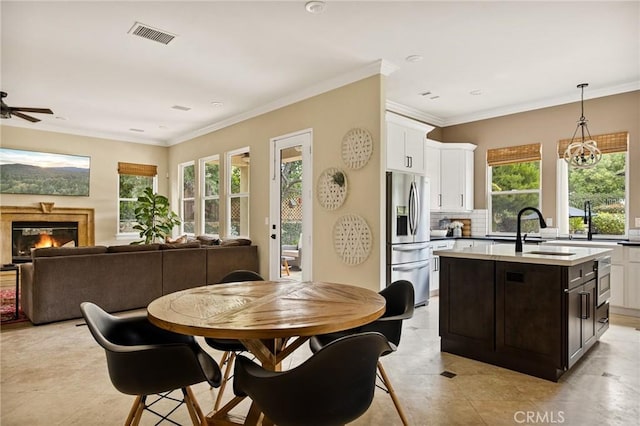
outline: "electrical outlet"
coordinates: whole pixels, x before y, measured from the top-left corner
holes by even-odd
[[[636,217],[635,220],[635,227],[639,227],[640,229],[640,217]]]
[[[547,227],[553,227],[553,218],[546,218],[545,220]]]

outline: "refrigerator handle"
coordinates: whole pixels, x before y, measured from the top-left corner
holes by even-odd
[[[420,224],[420,219],[421,215],[420,208],[421,208],[420,193],[415,182],[413,182],[414,196],[414,226],[413,235],[416,235],[418,232]]]
[[[411,235],[415,235],[415,226],[414,222],[415,218],[415,195],[414,182],[411,182],[409,190],[409,229]]]

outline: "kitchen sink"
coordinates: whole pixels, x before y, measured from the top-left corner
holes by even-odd
[[[575,254],[576,253],[567,252],[563,252],[545,251],[531,251],[525,253],[542,255],[561,256],[571,256]]]

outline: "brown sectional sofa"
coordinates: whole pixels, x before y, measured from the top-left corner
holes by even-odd
[[[106,246],[68,248],[47,248],[33,250],[32,263],[21,264],[21,305],[26,316],[35,324],[40,324],[82,317],[79,306],[82,301],[94,302],[110,312],[115,312],[145,307],[153,300],[162,295],[189,288],[216,283],[231,270],[246,269],[259,272],[257,247],[249,245],[237,246],[199,246],[198,242],[172,245]]]

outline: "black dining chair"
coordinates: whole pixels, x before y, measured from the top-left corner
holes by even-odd
[[[343,425],[356,419],[366,412],[373,399],[376,384],[376,367],[379,357],[394,350],[385,337],[379,333],[369,332],[342,337],[328,344],[301,364],[288,371],[269,371],[240,354],[236,359],[233,387],[235,395],[239,397],[249,396],[269,420],[280,426],[296,425],[314,426]]]
[[[205,342],[211,347],[215,349],[223,352],[220,362],[220,367],[224,369],[223,379],[214,404],[214,411],[217,411],[222,401],[222,397],[228,381],[230,377],[236,355],[241,352],[248,351],[245,347],[239,340],[231,339],[227,339],[205,338]],[[229,273],[222,278],[218,284],[247,281],[264,281],[263,277],[254,271],[246,270],[236,270]]]
[[[336,339],[353,333],[372,332],[382,333],[396,349],[400,342],[401,337],[403,320],[411,318],[414,312],[415,298],[413,284],[406,280],[397,280],[378,293],[386,300],[385,312],[381,318],[369,324],[350,330],[322,335],[314,336],[309,341],[312,352],[317,352],[325,346]],[[390,381],[380,361],[378,361],[377,365],[383,389],[389,394],[404,425],[408,425],[408,421]]]
[[[221,382],[221,373],[217,363],[198,345],[193,337],[175,333],[156,327],[148,321],[146,314],[124,317],[116,317],[106,312],[94,303],[83,302],[80,307],[82,314],[91,333],[97,342],[105,351],[110,379],[115,388],[123,394],[137,395],[124,425],[137,425],[144,411],[149,411],[164,420],[172,421],[169,417],[181,404],[185,404],[194,425],[206,424],[206,419],[189,386],[206,381],[213,387],[219,387]],[[164,398],[178,403],[167,415],[160,414],[150,407]],[[173,398],[169,394],[179,388],[183,395],[182,399]],[[147,404],[147,396],[157,394],[157,399]]]

